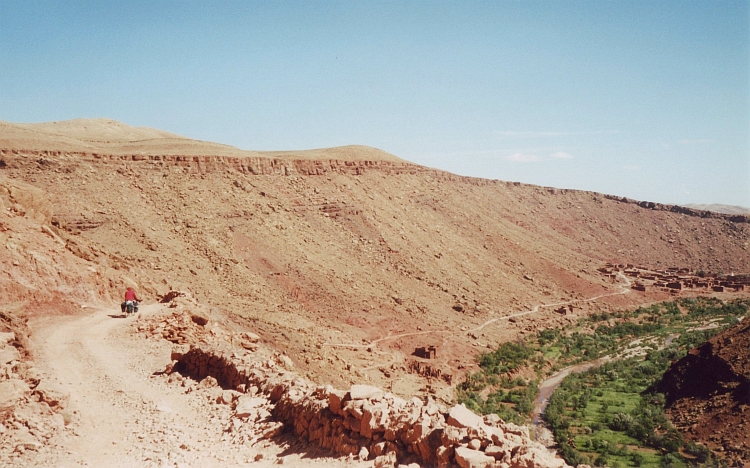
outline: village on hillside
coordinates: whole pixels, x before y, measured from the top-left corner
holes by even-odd
[[[672,267],[665,269],[651,269],[631,264],[615,264],[609,263],[597,270],[615,281],[620,274],[634,279],[631,288],[638,291],[647,291],[648,288],[677,294],[684,289],[695,290],[704,290],[713,292],[738,291],[743,291],[746,287],[750,289],[750,275],[737,275],[731,274],[726,276],[694,272],[687,268]]]

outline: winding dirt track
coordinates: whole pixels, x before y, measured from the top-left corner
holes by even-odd
[[[588,298],[562,302],[535,305],[532,309],[525,311],[490,319],[478,326],[464,333],[470,333],[479,331],[496,322],[524,316],[536,313],[542,308],[559,307],[577,303],[588,302],[594,302],[602,298],[626,294],[630,292],[632,283],[629,278],[621,272],[617,272],[618,277],[624,281],[620,286],[617,291]],[[334,347],[355,348],[366,348],[374,346],[378,343],[410,336],[416,336],[430,334],[455,333],[453,330],[429,330],[423,331],[405,333],[394,335],[388,335],[365,344],[329,343],[325,343],[324,346]]]
[[[198,467],[269,466],[277,464],[281,456],[296,466],[351,466],[355,463],[340,459],[322,458],[303,458],[282,442],[262,440],[254,444],[236,445],[227,440],[224,430],[231,421],[231,408],[207,401],[205,394],[198,392],[185,393],[185,388],[167,382],[165,376],[157,375],[170,361],[171,346],[169,342],[148,340],[134,333],[133,323],[139,318],[120,318],[119,311],[94,308],[88,315],[39,319],[32,323],[32,341],[40,374],[71,397],[67,408],[73,419],[66,429],[52,441],[55,448],[40,452],[33,462],[35,466],[76,467],[80,466],[135,467],[161,466]],[[159,305],[143,306],[141,314],[158,314]],[[254,461],[259,452],[264,456],[258,461]]]

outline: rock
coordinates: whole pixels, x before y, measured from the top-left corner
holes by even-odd
[[[485,454],[492,457],[496,460],[502,460],[507,452],[506,450],[498,446],[494,445],[489,445],[491,446],[486,447],[484,451]]]
[[[20,361],[20,354],[16,348],[12,346],[4,346],[0,351],[0,367],[10,363],[14,361]]]
[[[218,387],[213,387],[208,389],[207,393],[208,395],[208,399],[213,402],[221,404],[222,402],[222,395],[224,390],[220,387],[216,386]]]
[[[420,440],[427,435],[430,428],[429,422],[425,421],[420,421],[407,431],[406,436],[404,442],[408,444],[412,444]]]
[[[358,457],[360,461],[366,461],[369,457],[369,452],[367,448],[362,446],[358,454]]]
[[[199,384],[199,388],[210,388],[217,387],[218,385],[218,381],[212,376],[208,376],[201,380]]]
[[[467,429],[467,433],[471,439],[477,439],[487,441],[487,443],[491,443],[493,434],[502,434],[502,430],[494,427],[488,426],[483,423],[476,427],[472,427]]]
[[[20,446],[22,446],[26,451],[31,450],[36,451],[42,448],[43,445],[40,442],[36,441],[32,441],[21,444],[18,444],[16,448]]]
[[[490,426],[494,426],[502,422],[502,420],[498,415],[494,413],[491,413],[483,416],[484,423]]]
[[[468,448],[472,449],[473,450],[479,450],[481,447],[481,443],[479,439],[472,439],[468,444]]]
[[[464,447],[457,447],[455,450],[455,458],[458,465],[462,468],[484,468],[491,467],[495,462],[495,458],[485,455],[482,451],[474,450]]]
[[[451,408],[447,423],[452,426],[462,428],[467,427],[478,427],[483,424],[483,419],[467,408],[466,408],[464,404],[460,404]]]
[[[204,326],[208,323],[209,319],[207,316],[202,313],[194,311],[190,313],[190,317],[192,321],[198,325],[203,326]]]
[[[70,394],[53,383],[48,380],[41,380],[40,382],[34,390],[34,394],[39,396],[40,401],[47,403],[51,407],[64,408],[67,406],[70,396]]]
[[[271,423],[271,425],[263,431],[262,436],[267,439],[275,437],[281,433],[283,429],[283,424],[279,422],[274,422],[276,423]]]
[[[395,452],[390,452],[386,454],[375,458],[373,468],[394,468],[397,461],[397,457]]]
[[[513,466],[534,467],[557,468],[562,468],[567,466],[563,460],[556,457],[539,444],[535,446],[525,445],[520,446],[517,451],[513,454]]]
[[[15,334],[12,332],[4,332],[0,333],[0,344],[4,344],[2,345],[8,344],[14,341],[15,341]]]
[[[457,445],[462,442],[467,435],[467,430],[464,428],[460,428],[453,426],[448,425],[444,428],[442,436],[442,445],[446,447]]]
[[[381,441],[374,444],[370,447],[373,455],[376,457],[383,455],[385,452],[386,447],[386,443],[385,441]],[[3,432],[1,431],[0,431],[1,434]]]
[[[259,335],[256,334],[251,332],[245,332],[241,334],[241,337],[246,341],[250,343],[257,343],[260,339]]]
[[[22,397],[29,389],[27,385],[24,381],[17,379],[11,379],[0,382],[0,408],[13,407],[16,401]]]
[[[243,339],[242,341],[241,339],[240,345],[245,349],[249,351],[255,351],[258,349],[258,345],[249,341]]]
[[[61,429],[65,427],[65,418],[62,414],[58,413],[54,413],[50,418],[51,425],[57,429]]]
[[[258,408],[260,408],[266,404],[267,400],[264,398],[259,397],[255,397],[248,395],[241,395],[237,400],[237,404],[235,410],[235,416],[239,418],[244,418],[249,416],[254,413],[256,413]]]
[[[382,398],[384,392],[380,389],[376,387],[365,385],[352,385],[350,389],[350,396],[352,400],[359,400],[377,398]]]
[[[29,431],[25,426],[20,426],[16,432],[13,435],[16,441],[15,451],[22,453],[26,450],[37,450],[42,447],[39,442]]]
[[[171,360],[174,361],[180,361],[183,357],[190,349],[191,348],[187,345],[181,345],[173,347],[171,354]]]
[[[436,455],[438,460],[441,465],[447,464],[450,460],[454,453],[454,448],[450,447],[440,446],[436,451]]]
[[[358,420],[361,420],[364,415],[362,400],[349,400],[344,406],[343,410]]]
[[[278,356],[278,360],[280,365],[284,368],[288,370],[293,370],[295,366],[294,365],[293,361],[287,356],[282,354]]]
[[[217,402],[221,404],[225,404],[230,405],[240,394],[233,390],[223,390],[219,396]]]
[[[341,405],[342,401],[347,394],[343,391],[335,389],[331,386],[326,386],[326,393],[328,396],[328,400],[329,410],[333,413],[337,415],[343,416]]]

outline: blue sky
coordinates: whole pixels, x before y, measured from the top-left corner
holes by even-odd
[[[257,150],[302,149],[357,144],[381,148],[410,161],[466,175],[596,191],[667,203],[722,203],[750,207],[750,1],[673,1],[313,2],[201,2],[181,1],[33,2],[0,0],[0,121],[35,122],[106,116],[132,125],[156,127],[191,137]]]

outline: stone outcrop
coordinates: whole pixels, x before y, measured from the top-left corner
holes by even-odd
[[[15,331],[0,332],[0,465],[4,465],[11,455],[16,456],[28,451],[37,451],[51,439],[55,433],[62,429],[65,424],[64,410],[68,402],[69,395],[59,389],[50,381],[37,378],[33,369],[29,369],[23,359],[22,353],[15,345],[20,345]]]
[[[407,400],[369,385],[354,385],[347,391],[327,386],[319,386],[284,369],[281,355],[269,359],[254,357],[253,353],[237,353],[218,348],[193,346],[187,351],[178,349],[172,356],[177,359],[171,370],[197,380],[214,379],[222,388],[239,392],[239,398],[225,398],[217,392],[217,399],[231,400],[235,407],[235,418],[260,420],[269,425],[263,436],[273,437],[283,430],[294,433],[299,439],[317,445],[337,454],[355,456],[362,460],[373,459],[376,466],[392,466],[396,463],[417,463],[423,466],[498,467],[565,467],[564,461],[553,456],[540,444],[530,440],[527,428],[505,423],[497,418],[482,418],[461,405],[448,408],[429,399],[425,402],[418,398]],[[269,410],[274,423],[255,414]]]
[[[675,362],[665,374],[657,389],[666,395],[667,413],[675,426],[689,439],[705,444],[721,458],[731,462],[750,460],[750,384],[750,321],[745,319],[737,325],[728,329],[692,350],[683,358]]]

